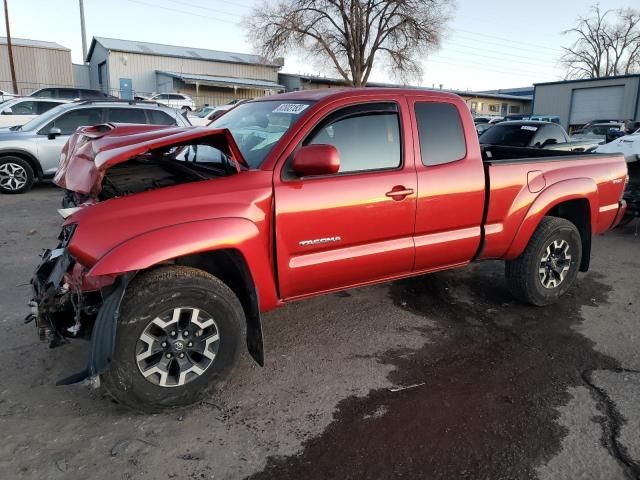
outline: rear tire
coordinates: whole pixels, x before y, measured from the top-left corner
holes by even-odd
[[[576,226],[571,222],[562,218],[548,216],[543,218],[530,240],[524,252],[515,260],[507,261],[505,265],[505,274],[508,287],[514,297],[521,301],[538,306],[549,305],[556,302],[572,285],[577,277],[582,255],[582,244],[580,234]]]
[[[134,410],[151,413],[166,409],[190,405],[211,394],[236,364],[245,336],[246,322],[241,304],[231,289],[217,278],[201,270],[180,266],[166,266],[144,273],[135,278],[127,290],[120,309],[114,355],[109,369],[102,377],[102,383],[109,394],[119,402]]]
[[[27,161],[21,158],[13,156],[0,157],[0,192],[7,194],[17,194],[24,193],[31,189],[33,185],[35,177],[33,169]]]

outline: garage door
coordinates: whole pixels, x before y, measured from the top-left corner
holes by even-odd
[[[624,86],[618,86],[600,87],[580,89],[574,89],[573,94],[571,108],[570,125],[581,125],[596,119],[623,119],[624,112],[623,109]]]

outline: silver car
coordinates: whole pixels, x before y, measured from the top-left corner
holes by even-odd
[[[80,126],[88,126],[103,123],[126,123],[189,126],[189,121],[176,110],[158,104],[103,100],[82,100],[76,102],[64,104],[47,111],[24,125],[0,129],[0,193],[22,193],[28,191],[36,180],[41,180],[53,177],[57,169],[62,148],[71,134]]]

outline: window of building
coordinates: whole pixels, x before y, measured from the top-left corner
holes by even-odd
[[[422,163],[427,166],[439,165],[459,160],[466,156],[466,146],[464,133],[459,113],[455,106],[447,103],[427,102],[415,103],[415,109],[419,138]]]
[[[490,112],[494,112],[496,113],[500,112],[500,104],[490,104],[489,106],[489,110]]]
[[[519,114],[521,110],[521,107],[518,105],[513,105],[509,106],[509,113],[512,114]]]
[[[335,146],[340,156],[340,168],[339,173],[366,171],[396,168],[401,165],[401,150],[399,116],[395,111],[355,111],[349,116],[348,108],[335,113],[332,117],[337,119],[324,124],[313,134],[306,144],[326,144]],[[388,110],[389,106],[381,103]],[[368,105],[369,109],[376,106]]]
[[[477,111],[477,102],[471,102],[471,107],[470,109],[472,113],[478,112]]]

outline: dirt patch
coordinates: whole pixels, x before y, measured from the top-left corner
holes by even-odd
[[[555,422],[558,416],[556,408],[569,402],[568,386],[584,385],[583,374],[592,370],[620,368],[615,360],[595,351],[592,342],[571,328],[581,321],[580,308],[595,308],[606,303],[609,289],[596,274],[586,275],[557,305],[545,308],[530,307],[514,302],[506,289],[499,264],[478,265],[464,272],[443,273],[393,283],[389,293],[398,306],[435,321],[447,340],[426,346],[416,351],[389,351],[377,359],[395,367],[389,378],[398,386],[414,386],[394,392],[387,389],[373,390],[368,396],[347,398],[339,403],[333,421],[321,435],[306,441],[300,454],[288,457],[270,457],[264,470],[251,478],[257,479],[397,478],[462,479],[517,479],[535,478],[535,467],[558,451],[565,431]]]

